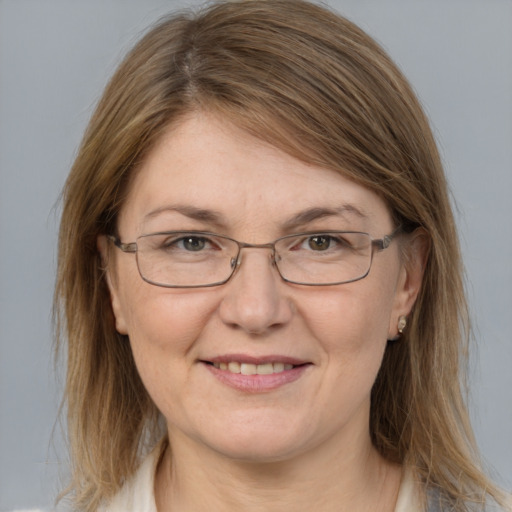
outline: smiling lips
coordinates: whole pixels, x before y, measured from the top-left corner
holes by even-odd
[[[254,393],[271,391],[300,378],[311,365],[310,363],[285,357],[273,356],[264,359],[233,355],[228,357],[223,357],[203,362],[211,373],[224,384],[240,391]]]
[[[232,361],[228,363],[224,362],[217,362],[213,363],[213,366],[218,369],[236,374],[249,375],[268,375],[282,372],[286,370],[291,370],[294,366],[291,364],[280,362],[271,362],[262,364],[242,363],[236,361]]]

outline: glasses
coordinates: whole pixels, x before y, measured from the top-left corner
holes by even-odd
[[[217,286],[226,283],[233,275],[241,264],[242,249],[267,249],[271,251],[271,260],[283,280],[290,283],[309,286],[324,286],[344,284],[362,279],[368,275],[375,250],[382,251],[388,247],[400,228],[380,239],[373,239],[368,233],[343,231],[326,231],[295,234],[282,237],[271,243],[261,244],[251,244],[240,242],[229,237],[208,232],[184,231],[161,232],[142,235],[131,243],[124,243],[114,236],[108,237],[118,248],[127,253],[135,253],[139,273],[144,281],[157,286],[173,288],[188,288]]]

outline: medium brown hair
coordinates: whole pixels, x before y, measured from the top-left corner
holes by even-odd
[[[168,126],[190,113],[203,110],[220,114],[253,135],[306,162],[335,170],[382,196],[396,221],[408,232],[421,226],[430,238],[430,251],[421,290],[402,340],[389,345],[372,392],[370,430],[374,445],[387,460],[409,464],[426,486],[439,488],[458,510],[465,510],[468,502],[483,502],[486,492],[499,499],[499,493],[480,471],[461,386],[468,341],[468,324],[459,247],[443,169],[429,124],[409,84],[383,50],[353,23],[317,5],[295,0],[257,0],[217,3],[196,14],[182,13],[162,20],[148,32],[123,61],[107,87],[90,122],[64,190],[56,293],[59,339],[67,339],[67,373],[66,398],[72,469],[71,489],[76,510],[95,510],[101,501],[112,496],[134,472],[141,457],[163,432],[161,418],[140,380],[127,339],[116,332],[103,266],[96,245],[98,236],[115,232],[117,216],[137,167]]]

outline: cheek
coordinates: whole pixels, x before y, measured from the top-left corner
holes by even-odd
[[[321,348],[323,356],[329,367],[330,385],[339,386],[340,392],[343,388],[350,394],[349,390],[359,386],[358,392],[369,393],[378,372],[387,343],[389,320],[393,305],[394,289],[392,280],[379,281],[381,286],[372,286],[372,281],[361,280],[336,289],[322,290],[308,302],[308,307],[302,311],[306,325]]]
[[[360,281],[346,285],[341,289],[333,289],[320,291],[316,296],[312,296],[301,314],[306,318],[306,322],[315,333],[317,338],[326,342],[339,346],[341,341],[356,348],[376,343],[384,343],[387,338],[389,320],[393,306],[393,299],[392,286],[370,287],[359,286],[365,281]]]
[[[326,371],[318,389],[319,406],[330,411],[332,423],[337,425],[346,421],[362,407],[368,407],[372,388],[381,365],[387,342],[389,317],[392,307],[392,294],[388,285],[379,289],[365,285],[360,281],[343,289],[324,291],[316,299],[309,302],[309,306],[304,312],[311,333],[321,348]]]
[[[140,345],[149,350],[164,350],[187,351],[201,331],[208,318],[216,307],[215,299],[207,294],[191,293],[162,289],[143,283],[139,290],[125,295],[124,301],[125,309],[128,313],[128,334],[134,345]]]
[[[195,359],[196,342],[216,306],[216,302],[211,294],[179,292],[157,288],[144,283],[137,289],[127,290],[122,301],[127,317],[128,334],[134,358],[143,383],[159,408],[165,407],[172,395],[173,390],[180,389],[180,383],[186,382]]]

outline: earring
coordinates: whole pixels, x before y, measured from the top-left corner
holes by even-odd
[[[407,323],[407,319],[406,316],[402,315],[403,316],[400,316],[398,320],[397,327],[398,333],[394,336],[392,338],[388,339],[389,342],[393,342],[399,340],[405,328]]]
[[[399,317],[397,328],[399,334],[402,334],[407,324],[407,320],[406,316],[403,315]]]

